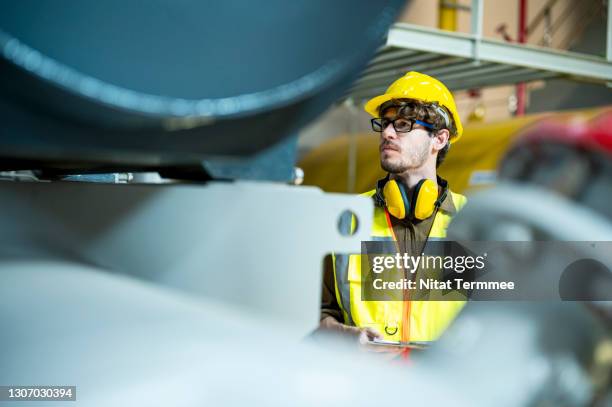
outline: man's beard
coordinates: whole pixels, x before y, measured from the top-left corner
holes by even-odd
[[[409,167],[405,161],[393,162],[385,161],[381,160],[381,168],[386,172],[393,174],[400,174],[405,172],[409,170],[411,167]]]
[[[412,151],[408,158],[403,156],[398,160],[383,160],[381,157],[381,168],[385,171],[392,174],[401,174],[414,169],[421,168],[425,163],[427,159],[429,146],[425,144],[420,151]]]

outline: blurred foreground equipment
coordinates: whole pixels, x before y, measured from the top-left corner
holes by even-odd
[[[318,325],[321,259],[331,251],[356,251],[370,226],[371,203],[366,198],[326,195],[317,189],[243,179],[290,182],[300,177],[294,168],[296,132],[339,98],[381,44],[403,1],[270,1],[264,5],[244,0],[216,1],[35,1],[7,1],[0,5],[0,190],[4,209],[0,216],[0,319],[7,327],[0,336],[3,366],[0,372],[0,385],[68,384],[77,386],[77,400],[84,405],[325,405],[371,405],[374,397],[360,384],[337,353],[315,356],[296,343]],[[338,373],[328,370],[325,383],[345,380],[361,389],[350,396],[318,398],[311,388],[323,388],[318,368],[331,359],[338,356]],[[364,230],[343,238],[335,227],[344,210],[353,211]],[[154,171],[179,182],[151,185]],[[126,175],[91,178],[79,174],[111,172]],[[86,182],[58,182],[67,179]]]
[[[41,168],[62,171],[91,171],[164,170],[194,177],[204,177],[203,160],[214,160],[207,172],[215,172],[220,158],[248,157],[280,143],[322,112],[345,91],[379,46],[403,1],[391,0],[380,2],[340,0],[333,3],[318,1],[289,2],[277,0],[261,5],[244,0],[216,1],[183,1],[177,4],[163,0],[156,0],[145,3],[111,0],[103,2],[74,0],[64,2],[28,0],[5,2],[0,7],[0,162],[4,170]]]
[[[133,2],[68,1],[59,5],[53,1],[6,2],[0,8],[0,176],[21,181],[65,179],[90,182],[69,183],[0,182],[3,204],[0,257],[28,259],[34,257],[75,262],[160,283],[201,296],[208,296],[291,322],[295,335],[302,335],[317,326],[321,258],[328,252],[357,250],[362,235],[342,239],[336,229],[337,219],[344,210],[354,211],[368,231],[371,202],[364,198],[326,196],[312,188],[295,188],[280,184],[214,183],[183,185],[129,185],[132,181],[147,183],[141,174],[118,177],[70,175],[116,171],[159,171],[162,175],[181,180],[246,179],[294,181],[295,131],[318,115],[342,94],[382,42],[403,1],[313,1],[268,3],[266,9],[249,1],[186,1],[176,4],[161,0],[141,4]]]
[[[437,352],[431,352],[424,364],[445,364],[444,358],[455,359],[448,368],[464,366],[468,360],[474,370],[490,370],[489,360],[474,355],[499,353],[494,360],[504,366],[493,382],[484,377],[480,379],[483,392],[507,393],[507,397],[515,397],[518,405],[572,405],[609,406],[612,401],[612,303],[608,301],[593,301],[601,287],[609,287],[612,280],[612,253],[606,250],[580,252],[583,242],[612,242],[612,215],[609,203],[612,198],[612,121],[612,113],[608,112],[588,121],[571,121],[563,124],[547,121],[535,123],[517,137],[501,163],[500,182],[496,187],[471,195],[469,204],[455,220],[449,234],[453,240],[544,241],[565,241],[558,249],[573,251],[576,256],[595,261],[602,265],[601,269],[579,268],[571,284],[578,284],[585,301],[557,303],[471,303],[440,344]],[[505,275],[509,277],[521,273],[533,274],[532,281],[544,285],[558,284],[560,301],[568,288],[575,292],[577,287],[568,287],[550,277],[559,275],[557,270],[550,269],[551,259],[564,253],[533,253],[528,250],[523,253],[505,252]],[[516,267],[521,263],[516,256],[529,256],[530,268]]]

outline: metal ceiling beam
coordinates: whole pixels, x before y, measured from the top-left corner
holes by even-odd
[[[387,45],[402,48],[432,52],[444,55],[462,57],[468,59],[474,59],[475,42],[479,42],[480,60],[486,62],[492,62],[553,72],[562,75],[578,76],[605,82],[612,81],[612,63],[603,58],[577,53],[555,50],[529,45],[519,45],[488,39],[483,39],[472,35],[453,33],[403,23],[394,25],[389,33]]]
[[[612,61],[601,57],[520,44],[514,44],[482,38],[482,31],[477,21],[473,21],[473,34],[450,32],[402,23],[395,24],[389,32],[387,44],[379,53],[353,87],[349,95],[357,100],[367,98],[384,91],[389,84],[408,70],[422,70],[437,77],[454,90],[511,84],[522,82],[560,77],[567,77],[576,80],[608,84],[612,83]],[[474,0],[473,8],[478,9],[478,1]]]

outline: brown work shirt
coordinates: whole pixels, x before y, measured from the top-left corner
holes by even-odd
[[[406,219],[401,220],[390,215],[391,222],[396,239],[397,238],[399,249],[401,253],[405,252],[412,256],[422,253],[435,216],[435,211],[432,216],[422,221]],[[327,255],[324,260],[323,271],[322,295],[320,321],[329,315],[340,322],[344,322],[344,318],[336,297],[335,285],[332,260],[332,255]],[[456,209],[452,198],[450,191],[440,205],[440,209],[452,215],[456,213]]]

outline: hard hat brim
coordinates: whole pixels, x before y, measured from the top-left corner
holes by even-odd
[[[375,97],[371,99],[365,104],[364,109],[365,111],[375,118],[379,117],[379,112],[378,110],[380,106],[386,102],[391,100],[395,98],[401,98],[401,94],[397,96],[388,94],[384,94]]]

